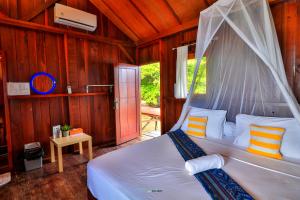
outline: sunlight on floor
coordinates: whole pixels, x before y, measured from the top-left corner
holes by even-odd
[[[148,121],[152,119],[152,118],[146,115],[141,114],[143,115],[141,116],[142,124],[142,135],[148,136],[151,137],[157,137],[161,135],[161,124],[159,120],[155,121]]]

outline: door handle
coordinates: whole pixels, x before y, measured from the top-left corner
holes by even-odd
[[[119,99],[117,98],[115,98],[114,103],[114,109],[119,109]]]

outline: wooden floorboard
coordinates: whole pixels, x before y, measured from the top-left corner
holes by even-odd
[[[25,172],[13,174],[12,181],[8,184],[0,188],[0,200],[13,200],[24,199],[28,200],[51,199],[66,199],[70,200],[75,199],[87,199],[86,172],[86,165],[88,161],[84,155],[87,155],[87,148],[83,155],[75,154],[64,154],[63,158],[64,169],[64,173],[58,173],[57,167],[57,163],[50,163],[44,164],[43,168],[31,171],[32,172]],[[101,148],[97,146],[93,148],[94,157],[99,156],[108,152],[152,138],[152,137],[143,136],[139,138],[131,141],[119,146]]]

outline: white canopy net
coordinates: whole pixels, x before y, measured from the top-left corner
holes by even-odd
[[[287,80],[273,20],[267,0],[219,0],[210,7],[200,13],[196,49],[196,56],[197,62],[192,83],[189,93],[179,120],[171,130],[179,129],[189,111],[190,106],[212,109],[218,109],[227,110],[227,119],[230,121],[235,121],[235,116],[240,113],[264,116],[289,117],[295,117],[300,123],[300,108]],[[201,83],[203,70],[200,66],[201,59],[205,56],[207,61],[206,68],[206,78],[207,86],[205,95],[195,94],[196,85]]]

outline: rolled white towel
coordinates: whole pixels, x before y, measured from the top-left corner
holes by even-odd
[[[218,168],[219,169],[223,167],[224,165],[224,161],[223,157],[219,154],[212,154],[214,155],[209,155],[200,157],[186,161],[185,163],[185,167],[187,171],[188,171],[190,175],[193,175],[210,169],[214,169]]]

